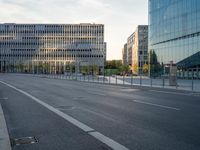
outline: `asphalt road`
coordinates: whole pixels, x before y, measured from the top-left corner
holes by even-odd
[[[200,95],[191,93],[161,89],[136,88],[130,89],[126,87],[88,83],[72,81],[34,77],[28,75],[0,74],[0,80],[30,94],[50,106],[70,116],[105,136],[120,144],[128,149],[135,150],[200,150]],[[17,138],[30,136],[34,136],[38,139],[39,143],[18,146],[14,146],[13,150],[71,150],[110,150],[109,144],[104,144],[102,141],[81,129],[35,101],[30,97],[4,84],[0,83],[0,100],[5,116],[9,132],[10,138]]]

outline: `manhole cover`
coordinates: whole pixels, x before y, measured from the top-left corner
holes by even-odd
[[[33,144],[38,142],[38,140],[34,137],[23,137],[21,138],[15,139],[11,139],[11,145],[13,146],[17,146],[27,144]]]

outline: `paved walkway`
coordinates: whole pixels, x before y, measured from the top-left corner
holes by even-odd
[[[0,103],[0,150],[11,150],[10,142],[8,133],[6,124],[3,112],[1,105]]]

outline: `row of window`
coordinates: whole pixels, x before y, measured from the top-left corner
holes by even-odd
[[[62,44],[63,46],[67,46],[67,44],[70,44],[72,46],[79,46],[77,45],[82,44],[86,44],[86,42],[82,42],[82,43],[81,42],[77,43],[73,41],[69,41],[69,42],[67,41],[66,43],[58,42],[43,42],[40,41],[36,42],[0,42],[0,46],[11,46],[9,47],[14,46],[22,46],[27,45],[25,46],[37,45],[41,45],[39,46],[44,45],[59,45],[57,44],[61,45]],[[87,40],[87,44],[97,44],[99,45],[104,43],[101,42],[96,42],[90,41],[92,42],[88,41]]]
[[[39,31],[35,30],[35,31],[26,30],[18,31],[12,30],[10,31],[0,30],[0,34],[8,34],[8,33],[12,34],[17,33],[22,34],[20,33],[27,34],[42,33],[47,33],[60,34],[58,33],[63,34],[77,34],[75,33],[84,34],[89,34],[87,33],[94,34],[102,34],[105,32],[101,30],[87,31],[89,30],[85,31],[81,30],[77,31],[63,31],[47,30]]]
[[[95,57],[100,58],[104,56],[102,55],[78,55],[80,54],[76,55],[62,55],[54,54],[56,55],[52,54],[46,55],[39,54],[41,55],[37,54],[0,54],[0,57],[10,57],[8,58],[15,57],[47,57],[45,58],[54,57],[54,58],[61,57],[72,57],[76,58],[77,57],[82,57],[80,58],[85,57],[89,57],[90,58]]]
[[[11,49],[11,51],[24,51],[22,52],[27,51],[35,51],[35,49]]]
[[[92,50],[92,49],[40,49],[40,51],[45,52],[45,51],[49,52],[53,51],[58,52],[68,51],[69,52],[91,52]],[[26,51],[28,52],[32,51],[36,51],[36,49],[11,49],[11,51],[21,52],[24,51],[22,52]],[[93,49],[93,51],[94,50],[96,49]]]
[[[73,25],[68,24],[64,24],[60,25],[56,24],[50,25],[48,24],[44,25],[46,24],[41,25],[43,24],[31,24],[33,25],[29,24],[0,24],[0,29],[3,30],[16,30],[20,29],[35,30],[43,30],[48,29],[61,30],[65,29],[65,30],[69,29],[67,30],[75,30],[80,29],[85,30],[90,29],[88,30],[103,29],[104,27],[104,25],[100,25],[96,24],[98,25],[92,24],[94,25],[88,24],[84,24],[86,25],[80,24],[71,24]]]

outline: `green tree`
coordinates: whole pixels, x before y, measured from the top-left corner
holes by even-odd
[[[148,64],[144,64],[142,70],[143,68],[143,73],[146,74],[148,73],[149,69],[149,65]]]
[[[153,77],[158,76],[161,74],[162,67],[160,63],[158,62],[157,57],[157,56],[154,50],[151,50],[149,56],[150,54],[150,63],[149,61],[150,67],[150,76],[155,76]]]

